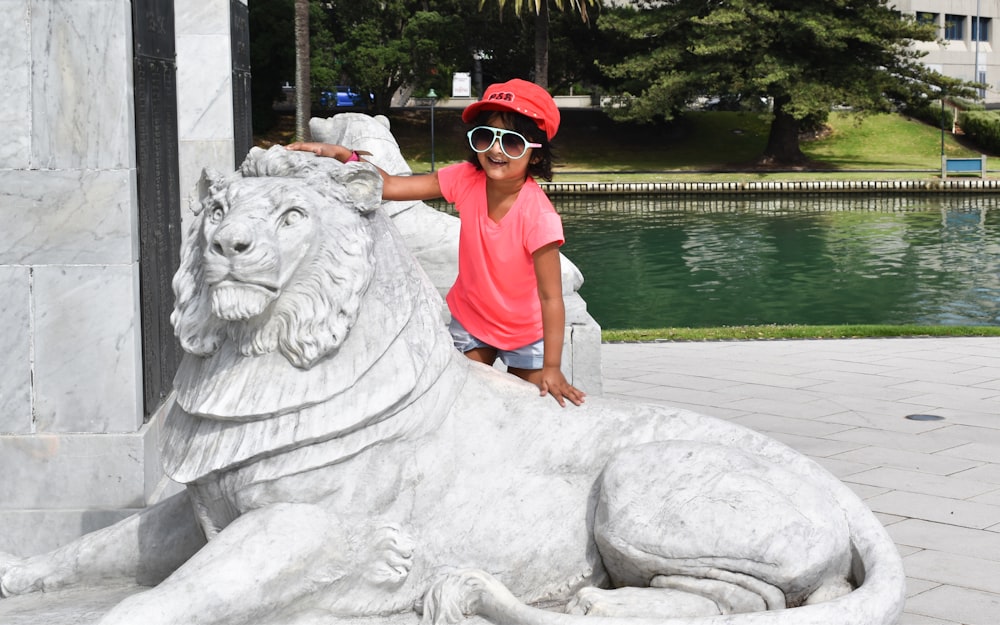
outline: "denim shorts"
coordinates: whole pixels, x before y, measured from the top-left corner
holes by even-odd
[[[469,333],[459,321],[452,317],[448,327],[452,336],[454,345],[458,350],[464,353],[473,349],[482,348],[497,349],[497,354],[500,359],[508,368],[512,368],[533,370],[542,368],[544,360],[544,346],[542,338],[532,343],[513,350],[500,350],[480,340]]]

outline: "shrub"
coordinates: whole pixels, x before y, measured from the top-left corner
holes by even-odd
[[[983,110],[961,112],[959,119],[959,124],[965,134],[983,151],[994,154],[1000,153],[1000,114]]]

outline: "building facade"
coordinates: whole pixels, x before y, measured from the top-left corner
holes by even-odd
[[[937,41],[918,43],[916,48],[928,54],[921,61],[931,68],[947,76],[968,81],[980,82],[987,86],[980,93],[988,108],[1000,108],[1000,59],[995,48],[997,41],[996,27],[1000,18],[1000,0],[898,0],[893,3],[896,9],[904,14],[913,16],[920,21],[934,24],[937,28]]]

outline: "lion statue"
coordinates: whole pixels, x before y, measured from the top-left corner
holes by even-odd
[[[342,163],[278,147],[253,150],[236,175],[204,174],[175,286],[176,306],[172,321],[186,355],[175,380],[176,400],[160,434],[164,469],[186,491],[48,554],[25,558],[0,557],[0,619],[9,624],[60,622],[44,615],[49,604],[67,605],[92,593],[104,598],[64,622],[138,625],[381,623],[449,625],[470,618],[501,624],[680,625],[890,625],[903,609],[904,577],[896,548],[874,516],[849,489],[815,463],[772,439],[734,424],[682,410],[591,397],[583,406],[561,408],[528,383],[469,360],[454,350],[441,318],[442,300],[379,205],[381,178],[368,163]]]

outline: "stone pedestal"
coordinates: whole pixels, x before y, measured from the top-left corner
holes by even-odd
[[[0,121],[6,137],[0,148],[0,301],[0,476],[0,550],[24,555],[44,551],[125,516],[176,488],[163,480],[156,449],[159,408],[143,406],[139,215],[133,92],[133,4],[127,0],[60,1],[56,0],[0,0],[0,75],[6,91],[0,101]],[[185,196],[202,166],[230,169],[234,166],[230,52],[230,0],[174,0],[177,58],[180,195]]]

